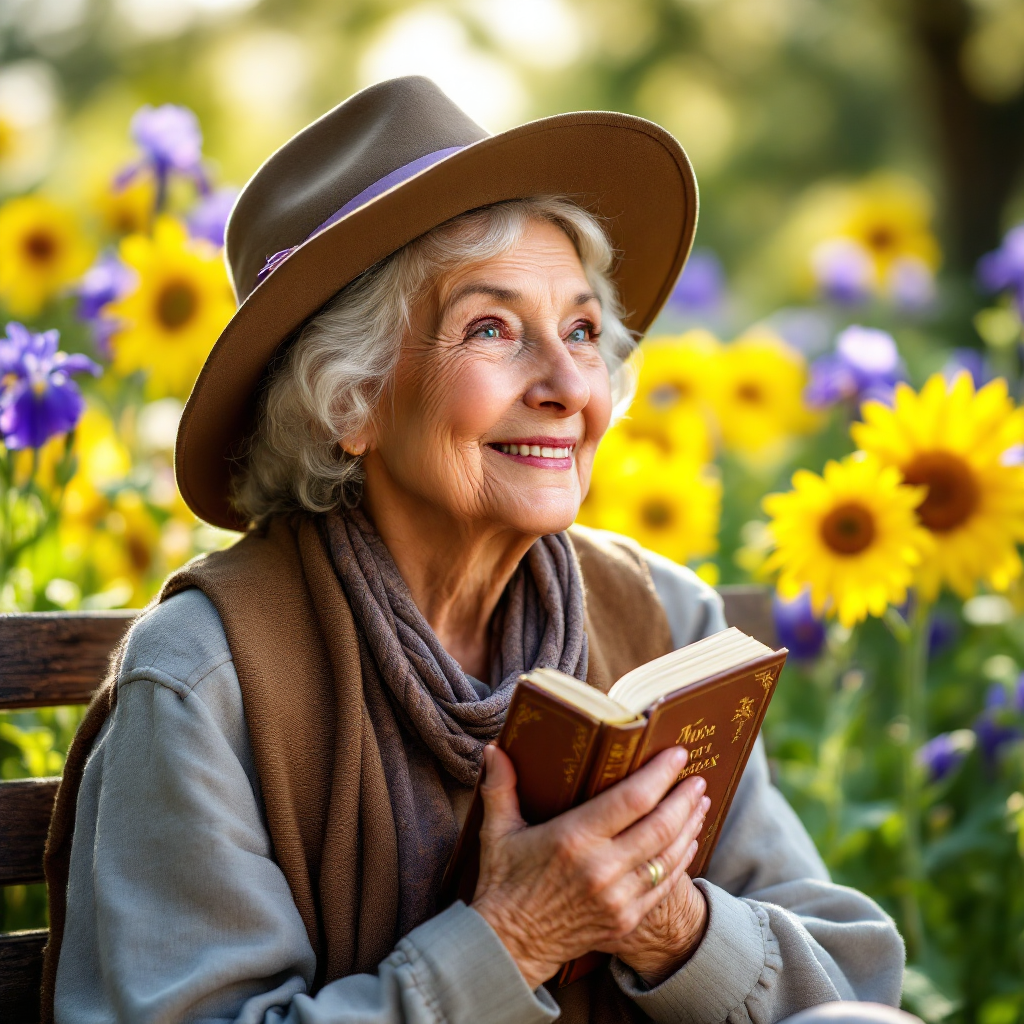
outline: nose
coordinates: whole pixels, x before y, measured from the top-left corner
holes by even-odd
[[[537,364],[536,373],[524,395],[524,400],[530,408],[552,412],[561,417],[577,414],[588,404],[591,394],[589,385],[564,341],[554,332],[545,335],[536,345]]]

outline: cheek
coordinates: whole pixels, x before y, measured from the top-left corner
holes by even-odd
[[[460,354],[434,352],[400,366],[391,403],[394,410],[393,429],[382,444],[405,462],[411,455],[423,473],[432,465],[442,472],[452,458],[475,448],[479,437],[485,434],[504,416],[519,397],[520,384],[506,368],[490,361],[468,358]]]

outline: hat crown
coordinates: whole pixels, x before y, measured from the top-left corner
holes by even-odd
[[[374,84],[344,101],[288,141],[261,166],[242,191],[229,218],[226,235],[226,253],[235,292],[241,302],[257,285],[257,276],[271,255],[300,244],[320,225],[365,190],[395,170],[440,150],[469,145],[489,136],[430,80],[420,76],[408,76]]]

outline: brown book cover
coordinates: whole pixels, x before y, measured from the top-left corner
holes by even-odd
[[[656,701],[641,720],[623,725],[603,725],[587,712],[550,694],[524,677],[518,682],[498,744],[515,764],[522,817],[530,824],[539,824],[605,790],[672,745],[686,746],[691,757],[678,780],[697,773],[705,778],[710,805],[696,855],[687,873],[696,878],[705,872],[788,653],[784,648],[689,685]],[[479,870],[479,830],[483,819],[482,801],[476,792],[442,885],[441,906],[446,906],[458,898],[472,902]],[[556,977],[559,985],[570,984],[605,961],[605,955],[593,953],[565,965]]]

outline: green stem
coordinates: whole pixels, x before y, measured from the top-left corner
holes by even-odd
[[[920,904],[920,892],[924,877],[921,844],[921,778],[915,755],[925,741],[926,711],[925,705],[930,615],[930,604],[917,600],[910,620],[908,633],[902,641],[904,663],[900,678],[901,710],[908,727],[908,733],[902,751],[902,808],[904,823],[904,874],[902,898],[902,911],[904,935],[907,945],[908,959],[920,961],[923,957],[925,940]]]

